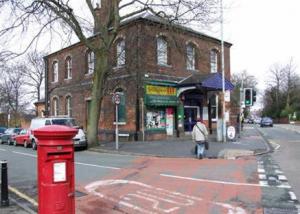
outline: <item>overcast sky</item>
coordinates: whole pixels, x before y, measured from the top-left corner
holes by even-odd
[[[298,72],[300,75],[300,43],[300,0],[223,0],[225,5],[230,6],[225,11],[225,39],[233,44],[231,51],[231,70],[233,73],[245,70],[256,76],[259,82],[259,88],[263,89],[268,78],[267,72],[271,65],[277,63],[288,64],[292,56]]]

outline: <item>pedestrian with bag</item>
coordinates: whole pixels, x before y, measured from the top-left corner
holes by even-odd
[[[196,147],[195,151],[196,151],[197,158],[202,159],[204,156],[205,149],[208,149],[208,142],[207,140],[208,132],[205,125],[204,126],[203,122],[201,118],[198,118],[196,123],[193,128],[192,135],[193,142],[196,143]]]

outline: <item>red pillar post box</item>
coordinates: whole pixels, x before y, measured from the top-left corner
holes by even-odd
[[[38,141],[38,199],[39,204],[38,209],[38,214],[75,214],[75,201],[74,156],[74,147],[72,138],[77,134],[78,130],[66,126],[52,125],[35,130],[34,134]]]

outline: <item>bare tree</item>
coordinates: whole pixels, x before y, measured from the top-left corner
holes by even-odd
[[[19,65],[15,65],[17,66],[6,67],[5,72],[2,77],[3,77],[1,83],[0,82],[1,99],[0,97],[1,102],[1,106],[7,113],[8,114],[12,115],[12,125],[16,126],[21,124],[20,123],[19,118],[21,113],[26,109],[26,107],[29,103],[26,98],[26,94],[27,94],[26,90],[24,86],[24,67]]]
[[[63,38],[71,38],[73,34],[87,47],[95,53],[95,70],[93,80],[91,102],[88,124],[88,142],[94,144],[97,142],[98,124],[101,109],[101,105],[104,94],[104,86],[108,75],[110,71],[109,66],[109,53],[114,41],[119,33],[121,22],[134,15],[146,10],[150,11],[163,19],[167,25],[182,24],[186,24],[194,22],[205,25],[215,21],[217,13],[217,9],[216,5],[219,0],[102,0],[102,10],[106,13],[104,17],[97,13],[92,0],[86,0],[80,11],[75,9],[76,3],[78,6],[78,1],[60,0],[30,0],[26,1],[22,0],[2,0],[0,3],[0,8],[10,12],[10,24],[0,30],[0,39],[6,39],[7,42],[11,40],[11,36],[17,33],[24,33],[33,28],[34,35],[22,52],[16,53],[6,50],[2,50],[0,57],[9,57],[18,55],[23,53],[31,46],[36,45],[41,35],[45,32],[52,34],[58,34]],[[91,22],[79,12],[83,10],[84,6],[92,20]],[[89,39],[92,28],[95,32],[93,39]]]
[[[29,92],[33,94],[34,99],[40,100],[41,98],[41,92],[43,88],[42,85],[45,78],[45,74],[44,70],[45,68],[43,56],[47,55],[46,54],[35,51],[27,54],[26,57],[28,63],[27,63],[23,73],[26,78],[25,80],[25,84],[31,88],[34,89]]]

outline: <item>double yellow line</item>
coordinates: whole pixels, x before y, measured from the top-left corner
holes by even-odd
[[[25,200],[26,200],[32,204],[33,205],[37,207],[38,206],[38,202],[32,198],[25,194],[21,192],[17,189],[13,187],[9,186],[8,187],[9,191],[10,191],[17,195]]]

